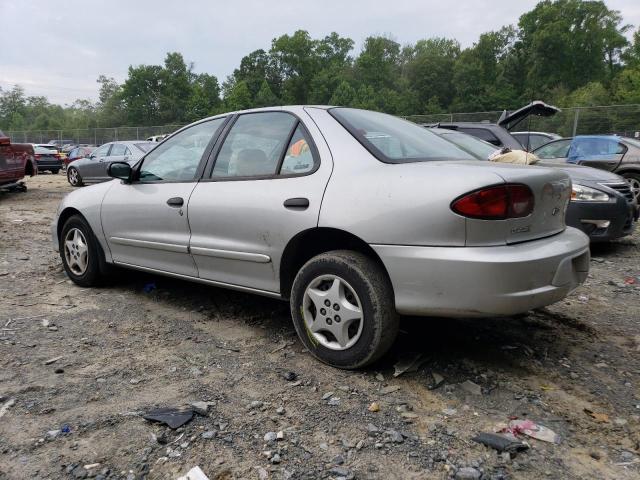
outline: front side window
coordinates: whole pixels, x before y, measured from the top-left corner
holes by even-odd
[[[237,177],[258,177],[271,176],[277,173],[284,150],[289,144],[289,140],[298,122],[297,118],[287,113],[281,112],[260,112],[241,115],[234,124],[226,138],[217,157],[212,174],[212,178]],[[293,160],[289,160],[287,168],[293,168]]]
[[[371,153],[379,160],[386,163],[404,163],[422,161],[449,160],[468,160],[474,158],[459,148],[430,131],[411,122],[389,115],[377,112],[348,108],[339,107],[330,109],[329,113],[345,128]]]
[[[566,158],[568,155],[569,148],[571,144],[571,139],[566,139],[549,143],[537,149],[533,152],[537,157],[541,159],[545,159]]]
[[[626,147],[615,138],[588,137],[586,138],[575,138],[572,143],[569,156],[578,158],[583,157],[605,157],[617,155],[625,153]]]
[[[223,125],[225,118],[219,118],[197,124],[178,133],[148,154],[144,159],[139,172],[139,181],[144,182],[173,181],[189,181],[193,180],[205,149],[219,128]]]
[[[100,147],[93,152],[91,156],[93,158],[99,158],[107,156],[111,147],[111,144],[105,144]]]

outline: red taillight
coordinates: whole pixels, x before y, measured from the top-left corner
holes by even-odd
[[[496,220],[525,217],[529,215],[533,210],[534,204],[534,194],[528,186],[519,184],[507,184],[498,186],[484,188],[464,195],[453,202],[451,207],[454,212],[466,217],[479,219]]]
[[[56,159],[60,159],[61,157],[62,156],[58,153],[54,154],[54,156]]]

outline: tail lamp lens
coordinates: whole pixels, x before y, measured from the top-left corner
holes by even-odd
[[[507,184],[498,186],[484,188],[464,195],[453,202],[451,207],[454,212],[466,217],[471,218],[490,220],[499,220],[526,217],[534,210],[534,194],[528,186],[520,184]]]

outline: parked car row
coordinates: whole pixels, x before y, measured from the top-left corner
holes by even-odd
[[[320,360],[340,368],[359,368],[376,360],[390,348],[397,334],[399,315],[484,316],[516,314],[559,301],[586,279],[589,268],[589,237],[565,224],[565,214],[572,194],[570,178],[564,169],[508,165],[480,160],[434,132],[407,121],[380,113],[341,107],[293,106],[242,111],[210,117],[181,129],[134,162],[111,161],[106,173],[117,180],[74,190],[61,202],[52,226],[52,238],[68,276],[80,286],[98,285],[113,267],[130,268],[288,300],[294,324],[303,344]]]

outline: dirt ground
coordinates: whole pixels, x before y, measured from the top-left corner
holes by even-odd
[[[400,337],[389,356],[369,370],[353,372],[335,370],[311,358],[297,339],[284,302],[124,270],[114,285],[99,289],[81,289],[66,278],[49,238],[49,226],[60,199],[71,189],[64,176],[43,174],[28,180],[28,193],[0,193],[0,479],[45,478],[176,478],[198,464],[210,479],[323,478],[391,479],[455,478],[512,479],[640,478],[640,235],[593,248],[589,281],[561,303],[516,318],[476,320],[403,318]],[[531,448],[516,455],[501,454],[471,440],[478,432],[491,432],[513,418],[530,419],[555,431],[561,438],[558,444],[527,438]],[[141,414],[155,407],[177,407],[197,401],[210,402],[208,415],[198,415],[177,431],[142,419]],[[400,359],[422,354],[419,369],[394,378],[394,364]],[[281,439],[268,441],[271,432],[281,432]],[[375,401],[380,411],[368,410]]]

